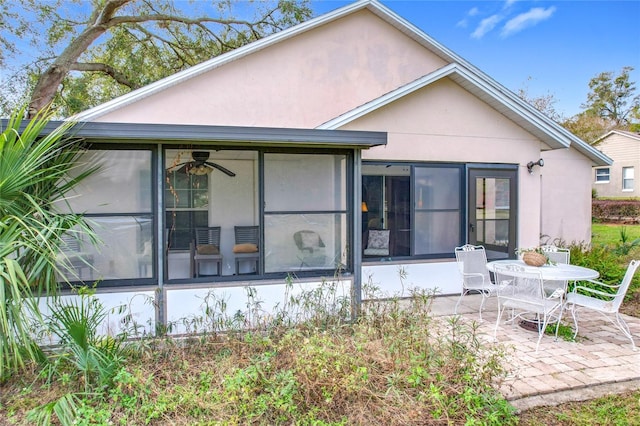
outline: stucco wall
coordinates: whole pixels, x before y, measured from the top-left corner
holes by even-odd
[[[445,65],[443,61],[368,11],[361,11],[277,44],[213,70],[99,118],[98,121],[197,124],[313,128],[343,113]]]
[[[445,79],[346,125],[342,129],[388,131],[388,146],[373,148],[363,152],[363,160],[434,161],[472,163],[491,163],[514,164],[519,165],[518,184],[518,246],[537,246],[540,233],[540,210],[529,206],[539,206],[541,190],[538,167],[531,176],[525,167],[528,162],[540,158],[541,143],[526,131],[449,79]]]
[[[314,128],[323,123],[446,65],[441,59],[367,10],[363,10],[224,65],[101,117],[100,121]],[[566,167],[572,167],[570,176],[566,176],[567,169],[535,168],[533,174],[527,173],[526,164],[543,156],[540,150],[549,148],[525,130],[449,79],[444,79],[348,124],[343,129],[384,131],[388,133],[388,145],[363,151],[363,159],[509,164],[518,166],[518,247],[537,245],[541,234],[545,233],[568,240],[584,239],[591,230],[585,218],[590,215],[590,190],[570,180],[592,173],[590,163],[576,152],[556,154]],[[548,177],[541,181],[540,172]],[[541,195],[549,187],[549,194]]]
[[[543,195],[541,212],[542,216],[542,226],[541,233],[545,239],[561,239],[568,243],[575,242],[591,242],[591,183],[592,179],[591,162],[574,149],[566,149],[543,152],[542,157],[544,161],[544,167],[540,169]]]

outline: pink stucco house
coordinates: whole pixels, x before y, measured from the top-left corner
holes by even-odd
[[[88,160],[102,162],[104,170],[85,185],[71,202],[75,210],[85,212],[96,224],[104,245],[98,250],[87,246],[95,269],[70,271],[70,280],[100,280],[97,293],[107,304],[128,303],[141,322],[166,323],[200,310],[204,296],[214,291],[242,310],[248,285],[258,290],[266,309],[282,300],[285,277],[294,275],[297,289],[314,288],[326,277],[339,282],[355,305],[360,301],[362,282],[371,281],[389,295],[398,295],[410,285],[452,295],[461,291],[453,254],[454,247],[468,242],[485,245],[491,258],[514,257],[515,248],[538,245],[541,235],[571,241],[590,241],[592,167],[609,165],[611,160],[533,108],[497,82],[380,3],[368,0],[357,2],[218,57],[82,113],[73,118],[82,122],[77,134],[93,144]],[[157,310],[143,301],[146,297],[156,301]],[[401,268],[407,277],[398,279]]]

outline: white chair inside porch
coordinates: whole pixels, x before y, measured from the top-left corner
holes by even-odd
[[[457,302],[453,314],[457,314],[458,307],[463,297],[470,293],[481,293],[482,299],[479,310],[479,317],[482,322],[482,311],[487,298],[496,294],[496,287],[491,280],[490,274],[487,268],[487,261],[485,248],[479,245],[477,246],[468,244],[455,248],[455,253],[457,265],[462,279],[462,292]]]
[[[575,329],[574,339],[578,332],[578,309],[585,309],[601,313],[604,317],[617,327],[631,342],[633,351],[637,350],[633,337],[627,324],[620,315],[619,310],[635,273],[640,264],[640,260],[632,260],[628,267],[621,283],[616,285],[612,285],[593,280],[585,280],[591,284],[590,286],[580,285],[576,285],[572,291],[567,294],[564,308],[572,311]]]
[[[536,352],[538,351],[539,345],[546,328],[550,322],[556,322],[556,340],[562,313],[564,290],[559,288],[548,296],[545,292],[541,271],[526,269],[519,265],[513,264],[505,264],[495,266],[495,277],[497,289],[498,313],[494,331],[494,339],[496,338],[498,328],[505,310],[510,310],[511,314],[507,322],[515,323],[518,318],[527,321],[537,322],[538,339],[536,345]]]

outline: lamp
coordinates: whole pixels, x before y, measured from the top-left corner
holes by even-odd
[[[544,161],[541,157],[537,162],[530,161],[527,165],[527,167],[529,174],[532,174],[533,172],[533,167],[537,165],[540,167],[543,167],[544,165]]]
[[[187,169],[187,173],[194,175],[205,175],[211,173],[212,169],[211,168],[204,165],[197,165],[199,166],[194,166]]]
[[[361,208],[363,213],[369,212],[368,211],[368,207],[365,201],[362,201]]]

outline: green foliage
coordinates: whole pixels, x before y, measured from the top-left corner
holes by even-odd
[[[75,166],[80,153],[78,142],[65,136],[74,123],[69,122],[43,136],[43,129],[48,122],[49,114],[44,112],[28,122],[22,122],[26,110],[22,109],[14,112],[0,135],[0,381],[22,366],[25,359],[37,359],[39,355],[29,333],[32,322],[41,320],[35,295],[55,293],[56,287],[57,257],[62,234],[72,229],[93,235],[81,215],[60,212],[65,206],[64,197],[80,182],[96,169],[91,169],[76,176],[71,176],[70,172]]]
[[[584,245],[575,244],[569,247],[571,251],[570,258],[572,264],[586,267],[598,271],[600,274],[599,280],[608,283],[616,284],[621,282],[626,270],[626,264],[621,264],[620,256],[605,246],[595,246],[585,249]]]
[[[108,316],[108,312],[98,300],[91,295],[81,294],[77,300],[61,301],[56,300],[50,305],[51,315],[47,317],[48,330],[59,338],[60,350],[54,352],[53,362],[58,372],[70,371],[81,374],[81,381],[84,385],[84,392],[104,389],[110,386],[113,378],[121,364],[123,351],[121,338],[115,338],[108,336],[97,336],[97,330]]]
[[[614,252],[615,254],[623,256],[627,256],[634,249],[640,245],[640,238],[637,238],[630,242],[630,238],[627,232],[627,228],[623,226],[619,228],[620,234],[620,240],[619,244],[615,247]]]
[[[574,331],[571,326],[566,324],[560,323],[558,326],[558,334],[557,332],[558,337],[563,339],[563,340],[572,342],[576,340],[574,337]],[[549,324],[545,330],[545,334],[555,336],[556,332],[556,328],[555,324]]]
[[[587,97],[587,101],[582,107],[601,118],[612,122],[617,126],[625,126],[629,124],[629,119],[633,112],[640,108],[640,96],[634,96],[634,92],[636,91],[635,82],[631,82],[629,74],[635,68],[628,66],[622,68],[619,75],[614,76],[612,72],[603,72],[590,80],[589,87],[591,90]]]
[[[521,414],[520,424],[532,426],[561,425],[632,425],[637,424],[640,413],[640,390],[618,395],[609,395],[589,401],[569,403],[558,406],[546,406],[528,410]]]
[[[608,121],[603,119],[590,111],[583,111],[570,118],[569,118],[562,122],[562,126],[578,137],[590,144],[594,144],[603,135],[613,128],[613,124]]]
[[[240,315],[256,327],[250,331],[236,330],[226,333],[209,333],[178,340],[145,339],[129,344],[135,348],[112,376],[108,387],[104,387],[96,368],[84,368],[92,364],[70,360],[78,356],[69,347],[98,347],[92,326],[97,314],[86,308],[96,305],[78,303],[72,314],[64,304],[55,315],[61,324],[62,349],[58,355],[57,373],[51,376],[51,392],[58,395],[43,408],[32,411],[31,419],[44,424],[55,420],[63,424],[133,424],[297,424],[301,425],[412,424],[434,423],[500,425],[517,423],[513,408],[493,387],[503,376],[504,353],[493,345],[486,345],[478,338],[476,324],[467,324],[456,317],[449,320],[436,318],[430,315],[431,295],[414,291],[411,300],[374,301],[366,303],[357,322],[350,318],[328,321],[328,312],[340,312],[342,302],[336,285],[324,285],[322,296],[317,289],[290,298],[287,309],[295,316],[286,318],[284,312],[261,319],[257,318],[260,302],[252,291],[247,293],[247,310]],[[39,390],[36,384],[21,397],[0,399],[19,409],[29,395]],[[234,317],[226,313],[211,311],[226,307],[210,297],[211,308],[207,314],[213,318]],[[83,392],[74,392],[90,370],[87,380],[93,385]],[[56,404],[67,409],[57,413],[53,408]],[[91,356],[84,348],[82,356]]]
[[[108,314],[107,310],[92,294],[81,292],[76,300],[62,301],[55,297],[49,306],[51,313],[47,319],[47,330],[59,339],[58,348],[42,360],[44,366],[41,375],[51,380],[56,378],[69,384],[73,383],[82,384],[82,389],[75,389],[57,399],[39,406],[29,413],[30,419],[41,425],[51,425],[53,415],[64,425],[76,424],[76,419],[84,414],[82,409],[83,401],[101,395],[113,385],[124,360],[124,353],[121,339],[98,335],[97,330],[103,323]]]
[[[36,110],[51,103],[59,116],[68,116],[165,77],[306,20],[312,15],[308,0],[274,0],[255,2],[242,2],[223,0],[208,2],[152,1],[128,1],[108,2],[97,0],[78,2],[83,6],[70,5],[68,0],[0,2],[2,16],[12,18],[3,23],[3,33],[0,37],[0,47],[9,46],[7,33],[17,37],[26,45],[33,46],[23,67],[8,78],[13,81],[28,76],[20,82],[31,95],[31,107]],[[0,63],[13,53],[13,49],[0,49]],[[16,90],[12,87],[5,90],[7,95]]]

